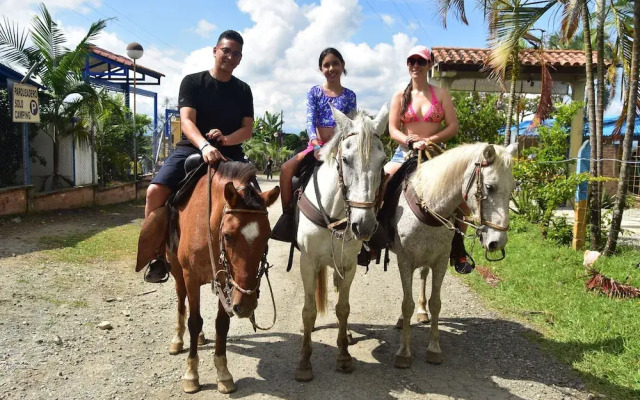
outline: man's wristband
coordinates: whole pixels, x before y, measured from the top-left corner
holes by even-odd
[[[204,148],[207,148],[205,147],[210,146],[210,143],[206,142],[201,146],[199,147],[199,151],[201,151],[202,152]]]
[[[317,144],[315,146],[314,144],[313,150],[316,151],[320,149],[321,149],[322,146],[321,146]]]

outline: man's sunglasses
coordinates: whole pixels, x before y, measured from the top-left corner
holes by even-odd
[[[229,48],[225,47],[218,48],[223,52],[224,55],[230,55],[234,57],[241,57],[242,55],[243,54],[239,51],[233,51]]]
[[[428,62],[426,59],[419,57],[415,57],[417,58],[411,58],[407,59],[407,64],[411,66],[412,66],[415,64],[417,64],[419,66],[425,66],[429,63]]]

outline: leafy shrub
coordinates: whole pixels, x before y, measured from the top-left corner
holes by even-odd
[[[573,238],[573,226],[567,222],[567,220],[563,217],[555,217],[551,219],[549,227],[547,231],[547,239],[551,240],[555,242],[560,245],[568,246],[571,245]]]
[[[558,104],[553,114],[555,121],[551,127],[543,126],[538,127],[540,139],[539,147],[525,149],[522,153],[524,159],[519,160],[514,167],[514,177],[518,184],[513,200],[518,209],[518,213],[527,220],[541,226],[543,237],[548,234],[555,209],[573,197],[578,184],[589,179],[587,173],[577,174],[569,172],[570,162],[567,161],[569,127],[573,116],[582,105],[578,102],[574,102],[566,105]]]

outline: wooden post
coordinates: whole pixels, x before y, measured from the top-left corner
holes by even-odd
[[[572,249],[577,250],[582,249],[585,244],[587,218],[587,211],[588,207],[587,198],[587,193],[588,183],[584,182],[577,186],[575,196],[574,219]],[[577,154],[578,160],[576,166],[576,173],[589,172],[590,148],[589,142],[587,139],[580,148]]]

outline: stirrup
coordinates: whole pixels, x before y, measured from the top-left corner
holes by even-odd
[[[149,262],[146,267],[144,273],[144,281],[151,283],[164,283],[169,280],[170,274],[170,266],[168,262],[164,259],[156,259]]]

